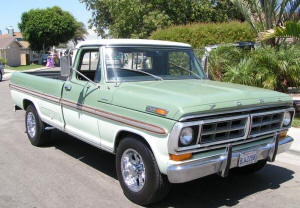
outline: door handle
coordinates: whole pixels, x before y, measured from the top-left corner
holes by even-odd
[[[70,84],[66,84],[64,87],[66,91],[70,91],[72,89],[72,85]]]

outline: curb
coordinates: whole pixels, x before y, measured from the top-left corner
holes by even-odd
[[[293,127],[289,129],[288,134],[289,136],[293,137],[294,140],[291,146],[289,151],[297,154],[300,154],[300,128],[295,128]]]

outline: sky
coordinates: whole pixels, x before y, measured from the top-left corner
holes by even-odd
[[[21,16],[23,12],[29,11],[31,9],[38,9],[36,8],[43,9],[48,7],[59,6],[64,10],[69,12],[75,17],[77,21],[82,21],[88,29],[88,20],[92,17],[91,12],[87,10],[84,3],[82,3],[78,0],[0,0],[0,29],[2,32],[2,34],[7,34],[7,29],[6,31],[7,26],[13,26],[15,32],[19,32],[18,24],[21,20]],[[95,39],[99,38],[92,30],[88,30],[89,34],[87,39]]]

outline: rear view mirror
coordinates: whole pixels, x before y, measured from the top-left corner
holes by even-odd
[[[60,60],[61,74],[61,76],[66,77],[68,77],[70,75],[71,71],[71,57],[69,56],[62,56]]]

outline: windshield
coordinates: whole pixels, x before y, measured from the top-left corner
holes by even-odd
[[[107,47],[105,50],[105,58],[107,81],[112,82],[146,81],[161,80],[197,79],[203,79],[205,76],[197,59],[194,55],[192,49],[178,48],[164,48],[142,47]]]

